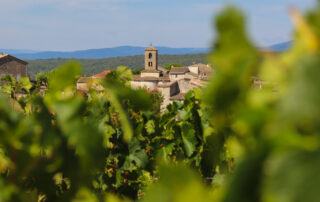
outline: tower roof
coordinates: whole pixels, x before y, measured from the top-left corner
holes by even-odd
[[[159,49],[154,48],[151,43],[149,47],[144,50],[147,51],[157,51]]]

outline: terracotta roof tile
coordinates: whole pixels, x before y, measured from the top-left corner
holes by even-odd
[[[95,75],[92,76],[92,78],[105,78],[107,74],[108,75],[110,72],[110,70],[105,70],[107,71],[104,71]]]

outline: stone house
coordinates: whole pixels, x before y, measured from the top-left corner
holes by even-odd
[[[100,84],[100,82],[104,77],[105,79],[106,75],[110,73],[110,70],[107,70],[97,74],[90,77],[80,77],[77,81],[76,86],[78,91],[87,92],[88,92],[90,88],[93,88],[97,90],[102,90],[103,88]]]
[[[196,75],[199,79],[204,80],[206,80],[210,78],[214,73],[214,69],[208,64],[195,63],[187,67],[191,71],[187,74],[192,74]]]
[[[28,64],[27,62],[17,58],[8,54],[6,54],[0,53],[0,74],[1,78],[5,76],[5,75],[9,75],[13,77],[17,80],[19,81],[21,77],[26,77],[27,75],[27,68]]]
[[[92,83],[92,78],[90,77],[80,77],[77,81],[76,86],[78,91],[87,92],[88,92],[91,86],[90,85],[91,81]]]
[[[186,73],[190,72],[190,70],[186,67],[172,67],[170,71],[169,76],[170,80],[173,81],[183,79],[186,77]]]

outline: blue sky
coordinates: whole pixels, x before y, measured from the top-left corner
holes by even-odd
[[[288,8],[293,5],[303,11],[313,6],[317,0],[193,0],[0,0],[0,48],[5,49],[62,50],[66,51],[83,49],[113,47],[123,45],[146,46],[151,42],[156,46],[185,47],[210,47],[214,39],[213,18],[225,5],[231,3],[237,5],[246,12],[248,19],[248,31],[257,45],[264,46],[284,41],[290,40],[292,33],[292,24],[288,15]]]

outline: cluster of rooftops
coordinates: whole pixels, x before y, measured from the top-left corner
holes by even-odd
[[[145,50],[145,68],[139,75],[135,75],[130,85],[134,88],[145,88],[150,91],[156,90],[162,93],[164,101],[163,103],[163,107],[169,104],[174,100],[184,100],[184,96],[186,93],[194,88],[198,88],[204,86],[209,77],[213,75],[214,70],[209,64],[194,63],[189,66],[182,67],[178,67],[172,66],[170,70],[166,69],[162,67],[158,66],[158,50],[151,46]]]
[[[132,81],[130,81],[133,88],[144,88],[149,91],[157,91],[162,93],[164,101],[163,107],[167,105],[173,100],[183,100],[186,93],[194,88],[198,88],[203,86],[206,84],[206,80],[214,73],[214,69],[210,65],[198,63],[194,63],[189,66],[179,67],[172,66],[170,70],[159,66],[158,63],[158,50],[151,45],[151,46],[145,49],[145,69],[138,75],[134,75]],[[8,54],[4,54],[0,53],[0,71],[1,75],[11,75],[18,79],[22,76],[27,76],[27,65],[28,63]],[[82,77],[77,80],[77,89],[81,91],[88,91],[92,80],[104,78],[111,70],[107,70],[90,77]]]
[[[170,70],[159,66],[158,63],[158,50],[151,45],[145,49],[145,69],[138,75],[134,75],[131,84],[132,88],[145,88],[149,92],[156,91],[162,93],[163,99],[163,108],[175,100],[183,101],[186,93],[195,88],[199,88],[204,86],[207,84],[207,80],[215,74],[215,70],[209,64],[193,63],[191,65],[183,67],[178,67],[172,66]],[[4,54],[0,52],[0,76],[10,75],[11,76],[18,80],[22,77],[27,76],[27,70],[28,64],[27,62],[8,54]],[[102,86],[92,86],[92,81],[103,79],[111,70],[107,70],[90,77],[82,77],[77,80],[77,89],[86,93],[91,87],[100,88]],[[253,82],[253,87],[261,89],[260,88],[269,83],[259,79],[258,77],[254,76],[251,78]],[[269,52],[263,52],[263,54],[269,54]]]
[[[132,80],[130,81],[132,88],[144,88],[148,91],[156,91],[162,93],[163,99],[163,108],[170,104],[174,100],[184,100],[184,96],[186,93],[194,88],[198,88],[206,85],[208,78],[214,73],[214,69],[208,64],[194,63],[189,66],[182,67],[178,67],[172,66],[170,70],[162,67],[158,66],[158,50],[151,45],[151,46],[145,49],[145,68],[139,75],[134,75]],[[77,85],[77,89],[83,91],[88,91],[88,83],[95,79],[100,79],[104,77],[111,71],[107,70],[91,77],[82,77],[78,79]]]
[[[211,66],[199,63],[200,64],[195,63],[187,67],[171,67],[171,70],[169,70],[159,66],[157,70],[144,70],[140,72],[143,74],[138,75],[134,75],[134,76],[133,80],[138,81],[158,81],[156,80],[163,81],[171,81],[169,76],[173,77],[177,77],[178,79],[178,75],[188,75],[191,77],[197,78],[201,78],[202,80],[206,80],[214,70],[211,67]],[[146,76],[142,75],[145,73],[159,73],[159,76],[155,75],[150,76]],[[189,70],[193,68],[197,68],[195,71]]]

